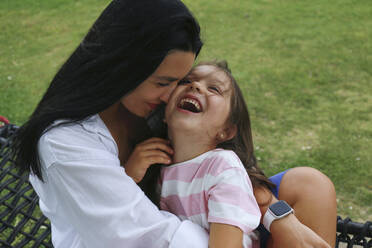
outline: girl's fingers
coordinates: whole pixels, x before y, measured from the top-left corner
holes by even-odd
[[[149,150],[145,151],[141,153],[141,157],[145,159],[149,159],[151,157],[162,157],[167,160],[171,160],[171,157],[166,153],[162,151],[158,150]]]
[[[169,140],[161,138],[156,137],[150,138],[146,140],[139,144],[146,144],[156,142],[160,142],[165,144],[169,144],[170,142]]]
[[[170,164],[171,162],[171,160],[163,157],[164,156],[150,156],[152,157],[148,157],[147,160],[149,164],[149,166],[153,164]]]
[[[141,151],[156,150],[160,150],[165,152],[169,154],[173,154],[173,150],[169,145],[162,142],[152,142],[150,143],[142,144],[139,146],[138,147]]]

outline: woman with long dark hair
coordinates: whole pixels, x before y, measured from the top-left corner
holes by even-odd
[[[14,141],[13,154],[20,171],[31,172],[30,180],[40,198],[40,209],[50,219],[52,228],[52,240],[55,247],[207,247],[208,236],[203,229],[189,221],[181,221],[170,213],[159,211],[144,194],[135,182],[127,175],[125,166],[133,150],[143,149],[145,155],[140,162],[150,165],[159,163],[170,164],[172,151],[167,141],[159,138],[151,138],[144,118],[161,103],[166,103],[177,82],[187,74],[202,46],[198,23],[180,0],[113,0],[102,13],[84,39],[57,73],[31,117],[20,129]],[[291,247],[303,244],[308,245],[303,247],[326,247],[316,234],[292,216],[274,222],[271,231],[275,244]],[[289,188],[283,198],[295,207],[307,203],[299,192]],[[271,193],[257,188],[255,192],[258,202],[267,200]],[[282,186],[302,179],[298,174],[290,176],[288,172]],[[313,226],[321,228],[318,233],[325,229],[321,223],[314,222]],[[261,209],[264,215],[269,204]],[[306,208],[298,213],[308,213]],[[312,205],[317,205],[318,199]]]

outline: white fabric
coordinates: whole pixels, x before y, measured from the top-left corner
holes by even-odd
[[[103,248],[162,247],[172,247],[176,248],[189,247],[201,248],[208,247],[208,235],[204,229],[190,221],[181,221],[174,215],[164,211],[159,211],[144,194],[132,179],[127,176],[118,158],[118,150],[115,142],[105,125],[98,115],[94,115],[86,120],[76,124],[64,124],[51,129],[41,137],[38,146],[43,173],[44,183],[32,174],[30,180],[40,198],[40,207],[43,213],[50,219],[52,228],[52,240],[55,248]]]

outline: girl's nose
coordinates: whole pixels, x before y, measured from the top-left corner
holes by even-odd
[[[195,81],[194,81],[189,85],[191,86],[189,86],[191,90],[194,90],[200,93],[201,89],[201,87],[200,83],[199,83]]]

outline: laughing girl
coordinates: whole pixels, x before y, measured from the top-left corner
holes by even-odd
[[[249,115],[241,92],[225,63],[207,63],[196,66],[186,78],[179,83],[171,96],[165,112],[165,119],[168,126],[168,136],[174,151],[173,164],[161,169],[160,182],[161,186],[160,195],[160,208],[175,214],[181,218],[190,220],[200,225],[210,232],[209,242],[210,247],[242,247],[259,247],[259,242],[255,230],[259,224],[261,216],[259,207],[254,197],[252,184],[256,186],[266,186],[269,190],[273,186],[258,167],[254,154]]]

